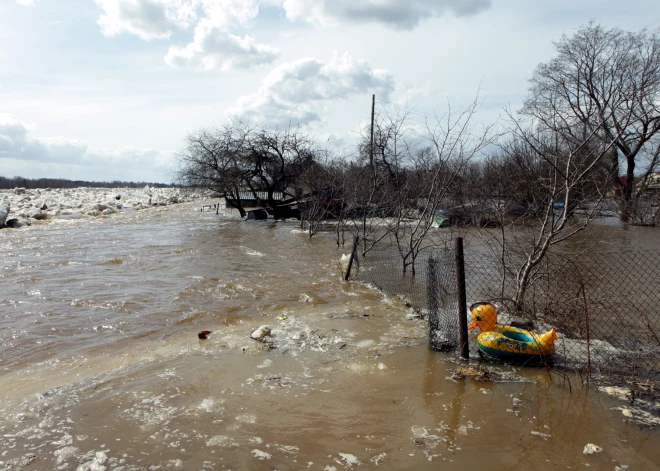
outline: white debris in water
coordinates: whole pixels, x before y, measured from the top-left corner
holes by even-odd
[[[327,465],[324,469],[324,471],[337,471],[337,468],[333,466]]]
[[[630,388],[625,387],[607,386],[603,386],[598,388],[599,391],[607,393],[609,395],[616,397],[621,400],[625,401],[630,400],[630,395],[631,391]]]
[[[619,466],[615,466],[615,471],[629,471],[629,467],[626,465],[623,465]]]
[[[222,404],[225,402],[224,399],[217,400],[210,397],[208,399],[204,399],[198,407],[205,412],[218,412],[222,408]]]
[[[416,425],[415,425],[410,428],[415,438],[423,438],[427,436],[428,436],[428,431],[425,427]]]
[[[612,410],[619,410],[628,419],[632,422],[642,425],[653,427],[660,425],[660,417],[647,411],[651,410],[656,412],[660,410],[660,403],[656,402],[654,403],[644,400],[635,398],[634,403],[636,407],[630,405],[615,407]],[[599,387],[599,391],[604,392],[625,402],[631,402],[632,397],[630,388],[624,387],[605,386]]]
[[[356,343],[357,348],[367,349],[375,346],[378,343],[374,340],[368,339],[367,340],[363,340]]]
[[[60,464],[73,456],[78,452],[78,448],[72,446],[68,446],[55,451],[54,454],[57,459],[57,463]]]
[[[132,419],[130,420],[143,422],[143,425],[164,424],[168,423],[175,415],[177,411],[177,407],[167,407],[164,401],[164,395],[160,395],[145,398],[140,402],[121,412]]]
[[[169,460],[168,463],[168,467],[181,468],[182,468],[183,464],[182,460],[178,459],[174,460]]]
[[[384,363],[380,362],[379,361],[378,365],[377,365],[379,370],[385,370],[387,367]]]
[[[645,425],[651,427],[660,425],[660,418],[646,411],[639,408],[629,407],[622,406],[624,407],[615,407],[614,410],[620,410],[625,417],[638,424]]]
[[[216,435],[207,440],[206,445],[208,446],[231,447],[237,447],[238,443],[234,442],[230,437],[222,435]]]
[[[105,471],[107,466],[103,466],[108,459],[106,453],[102,451],[97,451],[92,460],[81,464],[78,466],[77,471]]]
[[[589,443],[584,447],[583,454],[591,454],[598,453],[602,451],[602,447],[596,445],[591,443]]]
[[[339,453],[340,459],[344,462],[346,467],[348,467],[357,466],[361,464],[361,462],[355,455],[344,453]],[[341,464],[343,464],[338,460],[334,460],[336,461]]]
[[[61,440],[53,441],[52,443],[53,445],[60,446],[64,446],[71,445],[73,440],[73,439],[72,435],[66,433],[59,439]]]
[[[530,434],[538,436],[546,440],[551,437],[551,435],[543,433],[536,431],[531,431]]]
[[[261,444],[263,443],[263,439],[259,437],[253,437],[249,439],[250,443]]]
[[[370,463],[371,462],[377,465],[385,458],[387,454],[386,453],[382,453],[380,454],[375,456],[370,459]]]
[[[272,455],[266,452],[262,451],[258,449],[253,449],[251,452],[257,459],[262,460],[271,459]]]
[[[276,444],[275,446],[279,451],[290,454],[294,454],[299,452],[299,448],[297,446],[289,445],[282,445]]]
[[[299,302],[304,303],[313,303],[313,298],[308,295],[304,293],[299,296]]]
[[[467,431],[467,427],[463,425],[464,426],[460,426],[457,431],[461,435],[468,435]]]
[[[267,325],[262,325],[251,333],[251,338],[256,339],[261,339],[265,337],[270,336],[271,332],[271,327]]]
[[[372,367],[372,366],[362,363],[354,362],[352,362],[347,365],[347,369],[358,373],[369,371]]]
[[[238,416],[237,415],[236,420],[243,423],[252,424],[256,423],[257,419],[258,418],[254,415],[250,414],[242,414]]]
[[[270,359],[266,359],[259,365],[257,365],[257,368],[264,369],[262,368],[266,368],[272,365],[273,363],[274,362]]]
[[[263,257],[265,254],[251,249],[246,249],[245,254],[251,256]]]

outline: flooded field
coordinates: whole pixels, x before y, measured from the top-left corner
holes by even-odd
[[[455,377],[461,364],[454,356],[431,352],[426,346],[426,324],[412,316],[403,302],[364,285],[344,283],[339,277],[338,252],[331,235],[319,234],[310,240],[293,223],[243,222],[195,211],[195,205],[186,204],[92,220],[52,221],[22,230],[0,232],[0,470],[181,470],[226,469],[239,470],[448,469],[453,470],[660,469],[660,431],[633,422],[628,401],[581,384],[580,378],[534,369],[496,368],[504,375],[497,382]],[[264,323],[272,327],[272,343],[251,340],[250,333]],[[655,241],[651,232],[625,231],[627,239]],[[207,341],[196,338],[199,330],[212,330]]]

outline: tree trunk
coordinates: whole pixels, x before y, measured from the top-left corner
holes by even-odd
[[[228,205],[238,210],[241,218],[245,218],[247,214],[239,200],[236,200],[225,197],[225,200]]]

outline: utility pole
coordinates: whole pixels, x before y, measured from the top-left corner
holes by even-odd
[[[373,164],[374,152],[374,127],[375,105],[375,94],[373,94],[372,97],[372,101],[371,122],[370,145],[370,164],[372,168],[372,172],[373,171],[373,167],[374,163]]]

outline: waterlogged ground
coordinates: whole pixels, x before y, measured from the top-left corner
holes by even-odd
[[[243,470],[446,469],[453,470],[660,469],[660,431],[645,425],[624,391],[610,390],[610,394],[582,385],[580,378],[534,369],[494,368],[502,374],[498,381],[480,381],[453,375],[462,364],[452,357],[427,350],[425,325],[400,301],[365,286],[343,283],[338,276],[338,253],[330,236],[322,235],[310,241],[291,224],[236,222],[183,206],[92,221],[52,222],[24,231],[0,232],[0,303],[0,470],[186,470],[221,469]],[[262,344],[248,337],[262,323],[273,327],[272,342]],[[197,339],[198,330],[213,330],[207,340]]]

